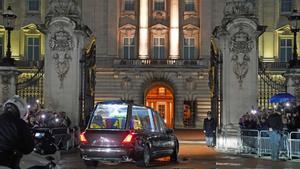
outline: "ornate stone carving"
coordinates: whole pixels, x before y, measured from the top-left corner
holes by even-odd
[[[134,20],[136,16],[134,15],[136,15],[135,12],[136,11],[122,11],[121,15],[120,16],[120,17],[125,18],[126,18],[126,17],[131,19]]]
[[[184,14],[184,20],[186,20],[192,18],[198,18],[198,13],[195,11],[185,11]]]
[[[79,21],[78,19],[80,18],[81,14],[80,7],[79,9],[77,0],[50,0],[49,3],[49,7],[46,16],[46,20],[50,20],[53,17],[57,17],[62,16],[71,18],[77,21]]]
[[[292,79],[293,83],[292,87],[294,87],[294,94],[296,98],[300,98],[300,76],[292,76]]]
[[[159,24],[152,26],[151,29],[152,34],[155,36],[161,37],[166,36],[167,32],[168,32],[168,28],[165,26],[161,24]]]
[[[2,78],[1,84],[2,82],[2,92],[3,98],[2,96],[3,100],[1,101],[4,101],[8,99],[9,99],[9,95],[10,87],[9,87],[11,83],[10,81],[12,77],[12,75],[10,74],[2,74],[1,77],[2,77],[1,80]]]
[[[233,71],[236,76],[236,77],[238,80],[240,87],[242,87],[243,80],[246,76],[248,72],[249,68],[248,62],[250,61],[250,56],[249,58],[248,54],[253,48],[254,47],[253,44],[254,43],[248,33],[244,32],[242,27],[240,27],[238,32],[233,35],[231,39],[230,46],[230,50],[233,54],[232,55],[231,61],[233,62]]]
[[[200,28],[190,24],[183,26],[183,32],[185,37],[194,37],[198,35],[199,33]]]
[[[189,77],[185,79],[185,84],[186,88],[188,91],[192,91],[193,90],[195,86],[195,82],[193,78],[191,77]]]
[[[70,52],[73,48],[73,42],[72,37],[67,31],[66,32],[62,26],[60,26],[59,30],[52,35],[49,41],[49,45],[50,47],[53,51],[53,55],[52,56],[54,60],[55,64],[56,71],[58,75],[58,77],[61,83],[60,87],[64,86],[63,85],[63,81],[66,76],[66,75],[68,72],[70,67],[70,63],[69,63],[72,59]]]
[[[127,76],[125,76],[122,80],[122,81],[121,85],[122,89],[129,90],[131,87],[131,78],[130,78]]]
[[[164,11],[154,11],[152,15],[153,15],[153,19],[156,20],[162,20],[166,19],[166,12]]]
[[[130,24],[127,24],[121,27],[120,28],[120,33],[126,37],[134,37],[136,31],[136,27],[135,26]]]
[[[241,15],[255,15],[255,0],[227,0],[226,3],[226,5],[224,11],[225,17],[229,17]]]

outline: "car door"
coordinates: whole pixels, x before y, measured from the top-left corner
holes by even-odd
[[[155,155],[159,150],[160,149],[159,142],[160,139],[158,135],[159,133],[157,125],[154,121],[152,113],[152,110],[148,108],[140,106],[133,106],[133,111],[134,127],[135,129],[140,131],[140,136],[142,136],[142,142],[145,144],[149,144],[150,152],[154,154]]]
[[[171,154],[173,151],[174,143],[171,138],[171,137],[167,132],[167,128],[163,120],[159,114],[158,113],[154,113],[154,116],[157,120],[159,128],[159,139],[160,139],[159,143],[160,149],[160,153],[162,156]]]

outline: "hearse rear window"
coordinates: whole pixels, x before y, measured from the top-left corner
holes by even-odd
[[[127,111],[128,105],[124,104],[98,104],[92,118],[89,128],[94,129],[125,129],[126,118],[127,116]]]

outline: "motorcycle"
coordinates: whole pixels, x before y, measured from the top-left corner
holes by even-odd
[[[15,151],[15,155],[13,157],[14,160],[16,165],[19,164],[20,168],[23,169],[53,169],[57,168],[56,165],[60,158],[60,152],[58,151],[58,147],[55,143],[55,139],[48,128],[33,128],[32,131],[34,138],[35,146],[33,152],[27,155],[23,155]],[[0,169],[9,169],[8,167],[0,166]]]
[[[60,158],[60,153],[56,150],[58,150],[57,144],[56,146],[54,137],[51,134],[49,129],[42,128],[42,129],[36,128],[38,129],[33,129],[33,132],[35,140],[35,145],[34,150],[31,154],[27,155],[24,155],[20,163],[20,165],[21,169],[54,169],[56,165],[56,164]]]

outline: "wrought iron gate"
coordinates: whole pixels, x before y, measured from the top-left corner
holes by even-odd
[[[18,77],[17,80],[16,89],[16,93],[26,100],[27,104],[34,104],[38,99],[43,106],[44,101],[43,96],[43,87],[44,67],[44,61],[42,60],[38,62],[39,64],[33,68],[28,66],[29,67],[18,67],[18,70],[22,72]]]
[[[286,80],[283,74],[286,70],[288,67],[288,63],[286,62],[283,63],[279,62],[263,62],[259,60],[259,66],[258,79],[259,85],[258,83],[259,89],[259,94],[258,103],[259,107],[264,108],[272,108],[272,106],[269,102],[270,97],[280,92],[286,92],[287,90]]]
[[[87,121],[86,121],[89,116],[91,111],[92,111],[94,106],[95,91],[95,87],[96,81],[95,83],[96,67],[96,47],[95,40],[94,38],[85,50],[81,60],[80,59],[81,71],[81,87],[80,98],[81,122],[81,126],[85,126]]]

